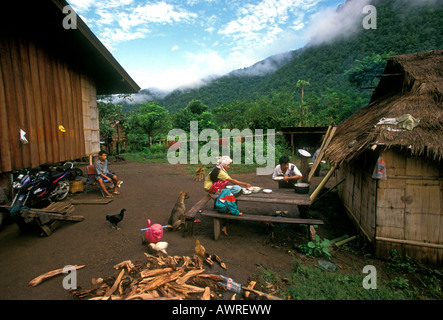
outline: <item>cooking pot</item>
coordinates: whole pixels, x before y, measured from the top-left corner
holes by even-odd
[[[307,194],[309,193],[310,185],[309,183],[298,183],[294,184],[295,193],[302,194]]]

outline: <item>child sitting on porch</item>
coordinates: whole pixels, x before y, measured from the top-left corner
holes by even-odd
[[[216,210],[220,213],[229,213],[235,215],[242,215],[242,212],[238,211],[236,196],[241,195],[242,189],[239,185],[233,185],[232,188],[224,188],[220,193],[216,200],[214,206]],[[226,222],[223,218],[221,221],[222,227],[222,232],[227,236]]]

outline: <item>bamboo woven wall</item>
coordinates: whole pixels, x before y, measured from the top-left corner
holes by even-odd
[[[92,82],[83,76],[70,64],[59,57],[52,54],[49,48],[40,48],[24,37],[9,37],[0,35],[0,173],[28,167],[33,167],[47,163],[54,163],[83,157],[91,151],[99,150],[99,144],[98,134],[91,134],[92,138],[85,137],[84,128],[98,129],[98,113],[94,112],[95,94],[95,87]],[[28,144],[20,143],[20,129],[25,130]],[[85,139],[89,139],[88,151],[86,150]],[[60,124],[65,128],[66,132],[59,131]],[[88,121],[92,122],[86,127]],[[98,142],[94,146],[93,141]]]
[[[406,157],[402,154],[394,151],[387,151],[380,153],[386,161],[388,180],[379,180],[377,194],[377,211],[376,256],[388,256],[390,250],[395,249],[401,253],[423,262],[435,264],[443,262],[443,186],[442,173],[437,164],[417,157]]]
[[[97,154],[100,150],[99,117],[96,94],[96,88],[93,82],[85,76],[81,76],[82,97],[83,117],[83,121],[85,140],[85,155]]]
[[[339,187],[339,193],[351,219],[372,243],[377,257],[388,257],[390,250],[394,249],[403,254],[426,263],[438,264],[443,262],[443,170],[436,164],[417,157],[407,157],[402,153],[390,150],[380,152],[386,163],[387,180],[378,180],[372,179],[372,169],[376,162],[366,161],[367,168],[354,164],[343,164],[338,171],[337,180],[346,179]],[[360,157],[365,157],[366,153]]]
[[[375,230],[376,226],[375,221],[376,191],[376,181],[373,180],[370,173],[358,166],[351,166],[343,164],[338,171],[337,176],[337,181],[341,181],[344,177],[346,180],[338,187],[340,196],[347,211],[349,216],[357,227],[363,232],[369,241],[373,242],[375,239]]]

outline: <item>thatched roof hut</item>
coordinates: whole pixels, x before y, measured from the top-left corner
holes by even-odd
[[[443,153],[443,49],[427,52],[395,56],[389,61],[369,104],[351,116],[339,126],[325,153],[327,159],[339,168],[337,179],[347,179],[339,188],[339,193],[350,216],[363,234],[371,241],[377,256],[387,256],[390,250],[394,249],[410,256],[426,262],[435,263],[443,263],[443,171],[442,167]],[[372,178],[374,168],[380,156],[384,158],[387,177],[386,181]],[[400,121],[406,118],[410,127],[403,127]]]
[[[420,53],[395,56],[389,61],[369,104],[351,116],[338,127],[333,139],[326,153],[331,163],[340,164],[345,161],[349,162],[355,159],[365,150],[373,145],[385,146],[387,148],[394,148],[407,149],[412,155],[421,156],[438,161],[442,160],[443,156],[443,50],[437,50]],[[405,114],[409,114],[420,120],[419,126],[412,130],[397,130],[391,125],[377,125],[382,118],[396,118]]]

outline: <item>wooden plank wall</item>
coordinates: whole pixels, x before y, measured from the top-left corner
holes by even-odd
[[[386,161],[388,180],[379,180],[377,202],[377,238],[376,255],[382,257],[388,257],[390,249],[396,249],[399,253],[407,255],[422,262],[435,264],[443,262],[443,188],[442,171],[437,164],[415,157],[407,157],[400,153],[393,151],[386,151],[381,154]]]
[[[54,163],[79,158],[85,156],[85,138],[83,130],[84,123],[83,118],[81,79],[80,73],[61,58],[54,55],[46,48],[39,47],[24,37],[9,37],[5,35],[0,35],[0,165],[0,173],[28,167],[33,167],[47,163]],[[20,143],[19,129],[25,130],[28,144]],[[59,130],[59,124],[66,129],[65,134]]]

